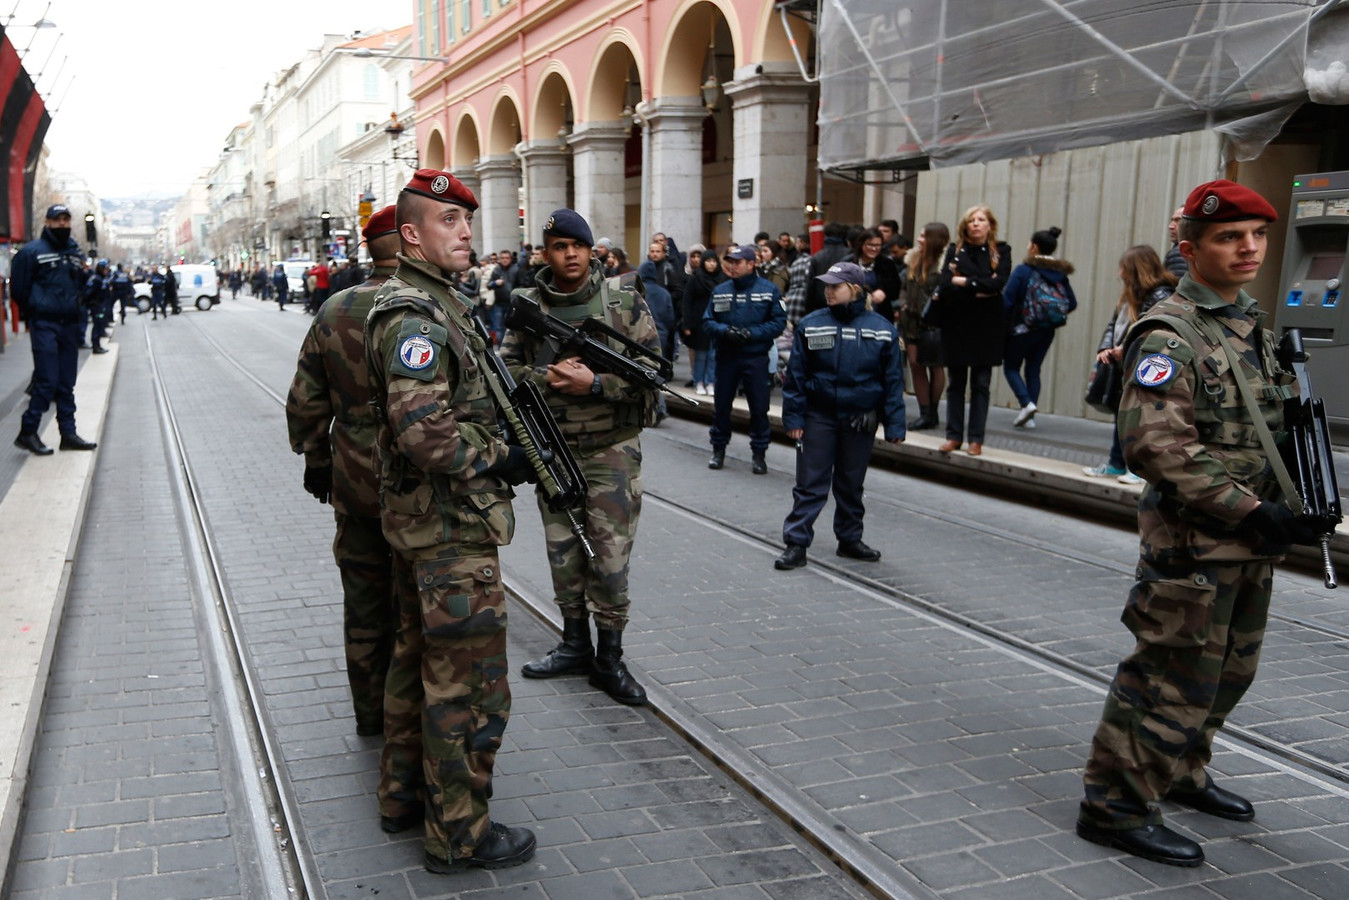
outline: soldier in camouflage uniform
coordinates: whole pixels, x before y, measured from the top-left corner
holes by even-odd
[[[375,265],[370,277],[361,284],[333,295],[319,310],[302,344],[287,401],[287,421],[292,449],[305,457],[304,488],[324,504],[331,499],[337,525],[333,549],[343,586],[346,663],[358,735],[370,736],[382,733],[384,685],[398,617],[393,597],[391,552],[380,526],[378,484],[374,458],[375,421],[372,412],[363,328],[378,288],[394,273],[400,244],[392,205],[371,216],[362,233]]]
[[[589,484],[581,521],[595,549],[595,559],[588,561],[564,514],[551,512],[539,495],[556,600],[564,619],[563,640],[541,660],[529,662],[521,670],[526,677],[541,678],[587,673],[591,684],[622,703],[638,705],[646,702],[646,694],[622,661],[622,635],[628,621],[628,569],[642,502],[640,430],[654,422],[655,402],[652,393],[613,374],[596,374],[578,358],[553,359],[554,349],[527,335],[509,330],[502,345],[502,357],[518,380],[538,383]],[[572,324],[592,316],[659,354],[659,334],[642,295],[640,279],[633,275],[606,278],[598,262],[592,259],[593,232],[582,217],[570,209],[559,209],[550,216],[543,231],[545,268],[537,274],[534,287],[516,291],[539,302],[542,309]],[[599,649],[591,643],[589,616],[594,615]]]
[[[443,171],[419,169],[397,199],[397,222],[403,248],[396,272],[379,291],[365,330],[372,393],[376,410],[383,532],[394,551],[395,588],[401,619],[386,684],[385,739],[378,792],[382,827],[391,833],[409,828],[425,817],[425,868],[438,874],[471,867],[496,868],[524,863],[534,853],[535,837],[528,829],[506,827],[489,820],[492,770],[510,709],[506,648],[506,611],[497,552],[513,535],[512,487],[533,475],[525,450],[505,444],[487,379],[486,346],[471,324],[472,302],[452,289],[450,275],[468,268],[475,197],[457,179]]]
[[[1277,365],[1263,313],[1241,288],[1256,277],[1266,249],[1268,223],[1278,219],[1274,208],[1255,192],[1225,180],[1196,187],[1185,204],[1180,247],[1191,268],[1172,298],[1158,303],[1126,336],[1126,382],[1117,422],[1127,465],[1148,482],[1139,505],[1140,563],[1122,618],[1138,643],[1117,668],[1087,762],[1077,832],[1084,839],[1170,865],[1197,866],[1204,861],[1200,845],[1162,825],[1159,802],[1163,799],[1239,822],[1255,817],[1250,802],[1216,785],[1206,770],[1216,733],[1253,680],[1270,604],[1273,565],[1293,543],[1314,543],[1315,531],[1289,509],[1266,452],[1283,426],[1283,400],[1296,395],[1294,378]],[[1252,407],[1273,434],[1261,436]]]

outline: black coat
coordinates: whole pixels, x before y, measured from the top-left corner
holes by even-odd
[[[713,289],[725,279],[725,275],[719,270],[715,273],[709,273],[700,265],[686,281],[682,299],[682,326],[691,333],[684,338],[685,345],[696,351],[705,351],[711,347],[709,336],[704,333],[701,324],[706,307]]]
[[[957,250],[955,242],[948,246],[942,266],[939,288],[939,315],[945,363],[947,367],[993,367],[1001,364],[1006,331],[1002,294],[1012,267],[1011,248],[1000,241],[997,245],[999,259],[996,267],[992,266],[988,245],[965,245]],[[967,277],[969,282],[959,288],[950,281],[955,273]],[[951,262],[956,262],[956,272],[951,269]]]

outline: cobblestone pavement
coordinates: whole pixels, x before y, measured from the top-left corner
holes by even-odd
[[[1151,865],[1081,842],[1071,832],[1086,747],[1102,701],[1103,687],[907,604],[900,591],[1105,672],[1125,649],[1127,635],[1117,621],[1137,539],[1118,530],[891,473],[870,476],[867,540],[887,554],[881,564],[839,563],[877,581],[878,591],[861,590],[818,564],[833,559],[827,508],[808,568],[780,574],[770,564],[790,495],[791,450],[774,445],[767,478],[749,475],[744,437],[734,439],[727,470],[709,473],[704,427],[672,419],[644,437],[648,500],[638,536],[629,660],[670,715],[722,740],[732,770],[751,765],[756,787],[824,825],[839,843],[888,866],[888,875],[915,895],[967,899],[1079,897],[1344,897],[1349,883],[1349,800],[1342,785],[1320,781],[1261,753],[1224,744],[1213,765],[1225,783],[1258,801],[1255,823],[1231,823],[1168,807],[1168,822],[1205,840],[1210,864],[1192,871]],[[330,896],[506,896],[852,896],[860,891],[747,794],[705,763],[650,713],[615,706],[580,680],[514,681],[515,702],[493,814],[539,831],[540,855],[520,869],[447,880],[422,873],[417,839],[392,840],[378,832],[372,798],[376,742],[355,737],[346,696],[330,516],[300,490],[301,463],[286,450],[280,406],[221,359],[207,335],[279,393],[288,386],[304,318],[241,299],[208,314],[171,321],[173,340],[155,339],[201,486],[211,527],[304,819],[298,838],[317,853]],[[44,776],[33,792],[48,805],[47,831],[28,830],[19,871],[34,896],[127,896],[74,881],[121,852],[120,834],[153,825],[158,793],[221,797],[223,810],[186,815],[229,825],[229,800],[211,766],[155,782],[156,773],[117,775],[119,785],[148,777],[153,795],[84,800],[62,791],[89,780],[82,748],[59,744],[96,712],[110,748],[144,739],[123,709],[110,721],[92,687],[104,679],[75,668],[58,683],[85,692],[48,723],[61,774]],[[1234,720],[1339,763],[1349,717],[1345,643],[1289,624],[1273,628],[1260,676]],[[525,498],[516,542],[502,555],[507,576],[529,596],[550,596],[540,528]],[[1333,625],[1344,620],[1309,577],[1279,575],[1278,608]],[[89,825],[91,833],[113,831],[112,845],[61,853],[86,806],[128,802],[119,824]],[[116,547],[81,554],[76,578],[134,593],[147,576],[99,570]],[[513,609],[512,668],[553,643],[551,633]],[[122,428],[125,382],[143,373],[143,351],[126,339],[110,424]],[[176,647],[191,637],[158,607],[132,615],[142,633],[163,627]],[[122,453],[101,460],[99,478],[141,491]],[[56,664],[90,654],[71,628]],[[150,648],[138,646],[111,668],[144,666]],[[102,605],[72,593],[71,621]],[[200,725],[208,711],[189,706],[179,721]],[[166,849],[147,840],[145,857],[158,867]],[[114,528],[95,507],[88,532]],[[204,848],[203,871],[230,870]],[[82,638],[94,642],[114,632],[109,621]],[[185,658],[182,690],[200,691]],[[170,523],[159,547],[177,538]]]

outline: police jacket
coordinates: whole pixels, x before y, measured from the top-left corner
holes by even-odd
[[[41,237],[25,245],[14,257],[11,273],[11,290],[14,298],[29,321],[44,320],[68,323],[78,320],[85,279],[82,254],[74,238],[67,240],[64,247],[58,247],[50,229],[44,228]]]
[[[886,440],[903,439],[906,434],[902,353],[895,328],[880,314],[866,309],[866,298],[859,298],[851,303],[810,312],[798,322],[784,384],[782,422],[785,430],[804,429],[807,408],[818,412],[833,412],[842,420],[875,411],[883,425]]]
[[[718,345],[719,352],[746,355],[766,354],[786,325],[786,313],[780,291],[771,283],[753,273],[725,281],[715,287],[704,312],[703,329]],[[730,327],[747,328],[750,332],[750,339],[739,345],[729,344],[722,339]]]
[[[121,297],[130,297],[132,292],[132,286],[131,279],[124,270],[117,270],[112,275],[112,285],[114,296]]]

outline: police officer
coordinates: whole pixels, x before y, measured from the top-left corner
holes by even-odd
[[[786,326],[786,314],[780,291],[770,282],[758,276],[754,268],[756,254],[754,246],[740,246],[731,244],[723,254],[723,268],[729,278],[715,287],[704,312],[703,329],[717,344],[717,358],[713,425],[709,432],[713,452],[708,467],[717,471],[724,466],[725,449],[731,437],[730,412],[738,388],[743,385],[749,408],[752,473],[767,473],[765,454],[772,437],[768,416],[769,386],[766,355]]]
[[[563,640],[542,659],[526,663],[521,673],[533,679],[587,673],[590,683],[624,704],[645,704],[647,694],[622,663],[622,636],[629,619],[628,570],[641,507],[641,429],[654,423],[655,400],[651,392],[616,375],[595,373],[579,358],[554,359],[557,348],[511,329],[502,344],[502,357],[519,379],[538,383],[587,480],[588,491],[580,519],[595,549],[595,559],[588,560],[565,515],[550,511],[539,495],[555,596],[564,618]],[[515,292],[537,301],[543,310],[573,325],[593,317],[659,354],[659,334],[642,295],[642,281],[634,274],[606,278],[598,260],[592,258],[593,235],[589,224],[574,210],[558,209],[546,220],[543,233],[545,267],[536,274],[535,286]],[[599,648],[591,644],[589,615],[595,618]]]
[[[64,204],[54,204],[47,209],[42,236],[24,246],[14,257],[11,270],[11,293],[28,325],[34,363],[30,403],[21,420],[21,429],[14,445],[37,455],[49,455],[54,452],[37,436],[42,417],[55,399],[61,450],[93,450],[97,444],[83,439],[76,433],[74,389],[78,371],[78,352],[82,337],[81,318],[81,296],[84,285],[83,258],[79,246],[71,236],[71,213]]]
[[[167,319],[168,313],[168,283],[163,272],[160,271],[161,267],[152,265],[148,281],[151,287],[152,321],[156,321],[162,316]]]
[[[400,193],[395,211],[403,249],[396,272],[379,290],[365,332],[372,395],[376,413],[383,532],[394,552],[395,591],[400,607],[399,631],[386,683],[383,751],[378,792],[382,827],[392,833],[412,827],[425,816],[425,868],[440,874],[472,867],[497,868],[522,864],[534,854],[535,836],[527,829],[506,827],[488,819],[493,766],[510,710],[506,647],[506,611],[497,550],[513,536],[512,486],[533,475],[525,450],[505,444],[488,382],[487,347],[470,323],[471,303],[451,287],[450,275],[468,268],[476,198],[450,173],[421,168]]]
[[[287,398],[287,421],[292,449],[305,457],[304,487],[322,503],[332,502],[336,523],[334,555],[341,574],[344,602],[344,636],[347,670],[358,736],[382,734],[384,686],[398,618],[392,583],[392,552],[382,532],[379,511],[379,479],[374,467],[375,420],[370,405],[370,385],[363,330],[377,291],[395,271],[400,243],[395,221],[395,207],[391,205],[370,216],[362,234],[376,267],[365,282],[330,296],[310,326],[299,353],[296,373]]]
[[[99,260],[93,272],[89,273],[86,278],[82,301],[88,311],[91,321],[90,340],[93,354],[103,354],[109,352],[101,343],[107,336],[107,325],[111,317],[112,299],[112,282],[106,260]]]
[[[117,303],[121,324],[125,324],[127,307],[129,304],[134,306],[132,282],[122,263],[118,263],[111,277],[112,291],[113,297]]]
[[[878,422],[882,424],[886,441],[900,444],[905,436],[902,355],[896,330],[885,317],[867,308],[867,272],[852,262],[837,263],[817,279],[825,285],[826,308],[805,315],[797,325],[783,390],[783,425],[788,437],[799,442],[796,484],[793,491],[793,507],[783,523],[784,554],[774,563],[776,569],[787,570],[803,566],[814,535],[813,525],[829,496],[831,483],[836,506],[834,524],[838,557],[877,562],[882,554],[862,541],[863,487]]]
[[[1292,376],[1278,368],[1264,314],[1242,287],[1255,279],[1266,251],[1268,226],[1278,218],[1274,208],[1253,190],[1221,179],[1195,188],[1184,205],[1178,245],[1190,268],[1172,297],[1156,304],[1126,335],[1125,385],[1117,422],[1127,466],[1147,481],[1139,506],[1140,562],[1122,619],[1138,642],[1114,675],[1086,768],[1077,831],[1085,839],[1154,861],[1192,867],[1204,862],[1200,845],[1162,825],[1159,803],[1164,799],[1222,818],[1246,822],[1255,816],[1250,802],[1218,785],[1206,769],[1215,735],[1254,678],[1270,601],[1273,564],[1294,543],[1315,543],[1315,531],[1289,509],[1264,449],[1282,427],[1283,401],[1297,392]]]

